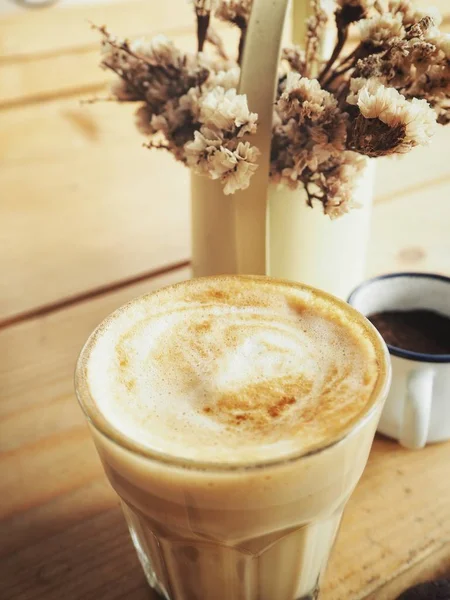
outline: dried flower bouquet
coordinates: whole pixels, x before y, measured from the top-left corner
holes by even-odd
[[[411,0],[338,0],[335,9],[336,43],[329,60],[322,60],[319,52],[321,36],[327,24],[327,16],[318,0],[312,0],[312,16],[308,19],[305,50],[292,46],[283,50],[279,71],[277,97],[274,105],[270,179],[294,189],[301,186],[306,190],[308,204],[322,203],[324,212],[331,217],[341,216],[353,206],[352,194],[355,177],[365,163],[362,155],[373,157],[408,153],[414,146],[428,144],[437,124],[447,124],[450,120],[450,36],[439,32],[440,16],[434,9],[418,10]],[[221,180],[225,195],[247,188],[256,169],[259,150],[252,142],[259,118],[248,105],[246,96],[237,92],[240,73],[239,61],[244,47],[252,0],[194,0],[197,21],[198,53],[181,52],[165,36],[129,41],[114,37],[103,27],[99,29],[103,38],[102,66],[119,75],[112,87],[112,98],[140,103],[135,116],[138,128],[148,136],[149,148],[165,148],[197,174]],[[240,41],[236,60],[228,56],[211,24],[215,17],[240,28]],[[347,43],[351,31],[357,32],[357,43],[347,50]],[[214,51],[204,51],[207,42]]]

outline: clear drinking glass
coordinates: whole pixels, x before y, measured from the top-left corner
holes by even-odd
[[[317,598],[321,579],[339,527],[343,510],[364,469],[389,385],[390,374],[389,357],[385,344],[370,323],[342,301],[328,297],[361,322],[365,331],[373,339],[379,359],[380,371],[369,409],[341,439],[333,440],[324,447],[310,453],[264,463],[237,465],[208,462],[208,457],[202,462],[178,459],[149,450],[112,428],[99,411],[90,393],[85,374],[92,336],[81,353],[76,372],[76,389],[78,398],[88,420],[97,449],[110,482],[120,498],[135,548],[150,586],[168,600],[306,600]]]

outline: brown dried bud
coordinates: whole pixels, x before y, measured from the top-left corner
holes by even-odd
[[[396,153],[401,145],[405,137],[405,126],[401,124],[391,127],[377,119],[367,119],[360,114],[351,123],[348,132],[347,143],[347,147],[351,150],[364,154],[370,157],[378,157]]]

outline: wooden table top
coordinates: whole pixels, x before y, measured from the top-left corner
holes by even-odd
[[[76,357],[89,332],[114,308],[136,295],[189,277],[189,225],[188,174],[163,153],[148,154],[133,126],[131,107],[108,104],[81,106],[78,99],[103,92],[108,75],[98,69],[97,36],[89,30],[87,19],[127,35],[165,31],[184,47],[193,42],[191,7],[184,0],[156,3],[145,0],[127,0],[113,4],[32,11],[0,18],[0,396],[0,598],[10,600],[144,599],[150,597],[115,497],[106,480],[73,393],[72,376]],[[376,438],[367,468],[348,506],[323,588],[322,600],[391,600],[412,583],[450,573],[450,444],[433,445],[419,452],[406,451],[388,439]],[[450,172],[448,160],[449,130],[440,129],[431,147],[419,150],[401,160],[379,162],[368,275],[399,270],[433,271],[450,275]],[[450,23],[450,7],[442,0],[440,4],[449,11],[445,27]]]

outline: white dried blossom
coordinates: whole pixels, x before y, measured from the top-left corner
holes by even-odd
[[[165,35],[159,34],[149,40],[143,37],[135,39],[130,43],[130,50],[139,56],[154,61],[157,65],[161,62],[166,63],[177,63],[182,55],[181,51],[178,50],[172,41],[168,39]]]
[[[288,72],[284,91],[279,100],[279,108],[286,118],[296,115],[300,115],[301,119],[308,118],[314,121],[320,118],[324,111],[336,108],[337,102],[333,95],[322,89],[317,80],[304,77],[297,73],[293,72]]]
[[[319,82],[315,79],[311,79],[304,77],[300,74],[292,71],[287,74],[285,89],[285,93],[288,94],[297,89],[302,89],[303,93],[307,96],[312,98],[315,94],[319,93],[319,94],[323,91],[320,86]]]
[[[373,152],[381,154],[383,149],[388,153],[406,153],[414,146],[428,144],[434,132],[436,124],[436,115],[427,102],[416,98],[408,100],[394,88],[387,88],[377,80],[370,80],[363,84],[359,79],[352,81],[351,92],[347,99],[348,103],[357,105],[362,116],[367,120],[377,120],[386,125],[392,130],[392,137],[388,136],[386,131],[378,131],[378,141],[376,137],[376,124],[365,127],[363,122],[355,121],[356,126],[353,132],[354,143],[358,143],[357,139],[359,135],[361,144],[371,144],[374,148]]]
[[[219,178],[224,185],[224,194],[229,195],[240,189],[245,189],[249,186],[251,177],[257,168],[257,159],[260,152],[248,142],[239,142],[236,147],[231,142],[231,148],[227,147],[221,136],[206,128],[202,127],[202,132],[196,131],[194,141],[186,143],[185,148],[187,165],[197,174],[207,176],[214,180]]]
[[[224,172],[221,178],[224,185],[224,195],[232,194],[239,190],[243,190],[249,187],[251,178],[258,166],[256,162],[260,153],[256,147],[251,146],[249,142],[240,142],[233,153],[233,160],[228,171]]]
[[[237,89],[239,82],[240,74],[240,70],[239,66],[235,66],[229,69],[211,73],[205,85],[210,89],[214,87],[220,87],[226,90],[234,88]]]
[[[271,175],[276,181],[281,182],[293,189],[304,183],[311,173],[318,172],[325,163],[338,156],[345,150],[347,116],[338,106],[336,98],[329,92],[321,88],[318,81],[302,77],[297,73],[291,72],[287,74],[284,90],[276,105],[276,113],[274,121],[271,166]]]
[[[361,89],[367,84],[369,80],[363,77],[355,77],[350,80],[350,84],[349,93],[346,99],[348,103],[352,105],[356,105],[358,100],[358,96]],[[371,81],[374,79],[372,77]]]
[[[237,136],[241,136],[245,133],[253,133],[256,129],[257,114],[249,112],[246,95],[238,94],[234,88],[226,90],[221,87],[217,87],[206,93],[202,100],[201,99],[199,120],[210,127],[214,127],[220,130],[226,131],[230,131],[236,128],[241,128]]]
[[[430,141],[436,130],[436,114],[431,108],[426,100],[414,98],[411,100],[404,100],[398,108],[395,115],[390,116],[390,121],[386,123],[392,127],[398,124],[404,125],[406,129],[404,143],[411,146],[422,145],[427,145]]]
[[[368,119],[375,118],[383,119],[385,115],[393,110],[400,95],[394,88],[387,88],[374,78],[368,80],[361,78],[356,78],[351,80],[350,85],[350,92],[347,98],[347,103],[358,106],[363,116]]]
[[[210,130],[206,127],[202,127],[201,131],[194,131],[194,140],[186,143],[184,147],[187,165],[201,171],[201,174],[206,174],[209,172],[208,161],[209,156],[215,152],[223,144],[223,138],[218,132]]]
[[[307,148],[295,155],[293,155],[293,166],[282,169],[282,179],[291,187],[296,187],[297,183],[301,180],[301,176],[306,168],[310,169],[312,171],[316,171],[322,163],[326,162],[330,157],[330,153],[326,148],[322,148],[319,144],[315,144],[312,148]]]
[[[405,31],[400,14],[393,15],[388,13],[387,14],[377,15],[370,18],[361,20],[358,24],[361,40],[366,43],[376,46],[387,45],[391,45],[396,39],[404,37]]]

